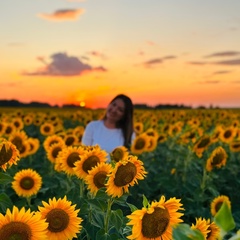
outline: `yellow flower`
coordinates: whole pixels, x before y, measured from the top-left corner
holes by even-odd
[[[237,132],[236,133],[236,128],[235,128],[232,126],[229,127],[224,129],[220,134],[220,139],[224,142],[228,143],[232,141],[234,138]]]
[[[122,196],[124,192],[128,192],[129,185],[130,186],[132,186],[140,180],[144,179],[146,172],[143,165],[142,161],[141,161],[135,156],[130,155],[125,159],[121,160],[117,162],[112,172],[110,173],[109,178],[106,184],[107,189],[106,190],[107,194],[114,197],[120,197]]]
[[[128,156],[129,152],[128,154],[128,149],[124,146],[121,146],[117,147],[110,153],[111,159],[112,160],[116,162],[121,161],[119,160],[123,159]]]
[[[28,240],[45,240],[47,239],[46,232],[48,225],[48,223],[44,222],[46,221],[41,219],[41,215],[38,213],[31,212],[29,208],[26,212],[25,208],[21,208],[20,210],[15,206],[13,206],[13,208],[12,213],[8,208],[5,215],[4,217],[4,215],[0,213],[0,239],[5,240],[15,239]]]
[[[211,203],[211,212],[212,216],[215,216],[216,214],[220,209],[224,201],[228,206],[230,209],[231,207],[231,203],[228,197],[229,196],[221,195],[213,199],[213,201]]]
[[[112,170],[112,168],[110,164],[101,162],[103,163],[101,163],[91,169],[85,179],[85,183],[87,184],[87,187],[92,194],[95,196],[99,189],[105,187],[106,180],[108,175],[109,175]]]
[[[233,152],[240,152],[240,140],[235,140],[230,143],[229,144],[230,150]]]
[[[139,135],[133,140],[133,142],[131,146],[131,152],[134,154],[138,155],[144,152],[150,144],[150,137],[145,133],[143,133]]]
[[[134,125],[134,130],[136,133],[138,135],[142,133],[144,129],[144,126],[142,122],[135,122]]]
[[[28,138],[27,141],[28,145],[29,143],[30,148],[28,152],[28,155],[32,155],[36,153],[40,146],[40,142],[38,138]]]
[[[72,205],[72,202],[67,200],[66,196],[65,195],[63,199],[59,198],[57,201],[55,197],[53,199],[49,199],[49,203],[42,201],[43,207],[39,206],[38,208],[42,219],[46,219],[46,221],[49,225],[48,224],[47,235],[47,240],[69,240],[75,238],[77,238],[77,233],[79,233],[80,232],[82,228],[81,224],[82,220],[82,218],[78,217],[78,213],[81,209],[75,209],[76,205]]]
[[[55,128],[53,124],[49,122],[44,122],[46,123],[42,123],[42,125],[40,127],[40,133],[44,136],[49,136],[54,134],[55,132]]]
[[[227,154],[225,150],[220,146],[213,151],[208,159],[207,158],[206,169],[208,171],[212,171],[212,170],[214,167],[219,168],[226,165],[227,158]]]
[[[202,157],[202,153],[206,150],[211,143],[211,139],[210,136],[206,135],[205,135],[201,137],[200,138],[194,145],[193,150],[200,159]]]
[[[196,224],[192,224],[191,228],[194,229],[196,229],[200,231],[204,237],[204,239],[207,239],[207,237],[210,232],[209,225],[206,219],[202,218],[197,218],[196,220]]]
[[[90,170],[98,164],[102,162],[106,162],[107,161],[107,157],[108,155],[106,151],[102,150],[98,147],[91,147],[93,148],[89,148],[89,150],[85,151],[85,153],[81,156],[81,160],[76,162],[75,163],[74,171],[78,178],[83,179],[85,179],[87,175],[88,175]]]
[[[56,165],[60,166],[60,169],[70,176],[75,175],[75,169],[74,171],[75,163],[81,159],[81,156],[83,156],[85,152],[84,148],[80,146],[78,147],[69,146],[62,149],[61,154],[60,153],[56,159]]]
[[[216,222],[210,222],[210,219],[208,219],[207,222],[208,226],[208,230],[210,230],[210,232],[208,232],[206,240],[215,240],[219,239],[220,233],[220,228],[214,223]]]
[[[180,202],[180,199],[172,198],[166,201],[163,195],[158,202],[154,201],[148,208],[144,207],[140,210],[135,210],[132,214],[127,216],[130,220],[126,225],[132,225],[132,235],[128,236],[127,239],[142,240],[168,240],[172,239],[172,230],[173,226],[183,221],[180,218],[183,214],[177,211],[183,210],[182,205]]]
[[[0,141],[0,166],[5,172],[7,168],[7,167],[11,167],[13,164],[17,165],[17,163],[20,159],[20,155],[18,150],[17,150],[16,146],[9,141],[5,140],[4,139],[1,143]]]
[[[37,194],[40,189],[42,185],[42,177],[35,171],[31,169],[23,169],[15,174],[14,179],[14,180],[12,183],[12,187],[15,191],[18,196],[26,197],[30,197],[33,195]]]
[[[59,153],[65,148],[65,144],[61,142],[57,142],[59,143],[55,143],[50,146],[47,151],[47,157],[50,162],[55,163]]]
[[[45,151],[48,151],[52,144],[57,143],[62,143],[60,144],[65,145],[64,141],[62,137],[55,134],[54,135],[48,136],[46,138],[43,143],[43,148],[44,146]]]

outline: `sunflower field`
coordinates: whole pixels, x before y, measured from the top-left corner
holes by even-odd
[[[81,144],[81,139],[87,124],[92,120],[101,119],[105,110],[46,108],[48,109],[36,108],[0,108],[0,240],[7,240],[117,240],[123,239],[150,240],[223,240],[227,239],[240,240],[240,109],[178,109],[174,110],[134,109],[134,128],[136,136],[129,150],[120,145],[110,155],[98,146],[85,146]]]

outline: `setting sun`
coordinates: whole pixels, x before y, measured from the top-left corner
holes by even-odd
[[[85,107],[85,105],[86,105],[84,101],[81,101],[79,105],[81,106],[79,107]]]

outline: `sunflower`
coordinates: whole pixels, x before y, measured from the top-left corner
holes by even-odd
[[[143,132],[144,128],[144,124],[141,122],[135,122],[134,125],[134,133],[135,131],[137,135],[141,134]]]
[[[75,209],[76,205],[72,205],[72,202],[67,200],[66,196],[65,195],[63,199],[59,198],[58,200],[54,197],[53,199],[49,199],[48,203],[43,201],[42,200],[43,207],[39,206],[38,208],[42,219],[46,219],[46,221],[49,225],[48,224],[47,234],[47,238],[45,239],[51,240],[55,240],[59,239],[64,240],[69,240],[75,238],[77,238],[77,233],[79,233],[80,232],[82,228],[81,224],[82,220],[82,218],[78,217],[78,213],[81,209]]]
[[[8,208],[5,215],[4,217],[4,215],[0,213],[0,239],[8,240],[12,239],[31,240],[46,240],[47,238],[46,234],[47,232],[48,223],[45,222],[45,220],[41,219],[41,215],[38,213],[31,212],[29,208],[26,212],[24,207],[19,210],[16,206],[13,206],[13,208],[12,213]]]
[[[107,190],[106,188],[106,193],[114,197],[120,197],[122,196],[124,192],[128,192],[128,186],[132,186],[140,180],[144,179],[144,178],[147,173],[144,168],[143,163],[143,162],[139,160],[136,156],[130,155],[125,159],[121,160],[117,162],[113,170],[110,174],[108,180],[106,184]]]
[[[83,147],[80,146],[76,147],[70,146],[62,149],[61,154],[60,153],[56,159],[56,165],[59,165],[61,170],[65,172],[66,174],[71,175],[75,175],[74,166],[75,168],[75,163],[80,160],[82,155],[84,155],[85,151]]]
[[[66,147],[64,143],[58,142],[59,143],[54,143],[50,146],[46,152],[47,152],[47,158],[50,162],[55,163],[59,153],[60,152]]]
[[[216,214],[220,209],[224,201],[227,204],[230,209],[231,209],[231,203],[228,197],[229,196],[221,195],[213,199],[213,201],[211,203],[211,212],[212,216],[215,216]]]
[[[33,122],[33,116],[30,114],[29,114],[25,116],[24,117],[23,119],[24,125],[28,126],[32,124]]]
[[[16,129],[15,125],[11,122],[6,122],[5,125],[4,131],[5,130],[3,135],[9,136],[15,132],[16,130]]]
[[[207,160],[206,167],[207,171],[212,171],[212,170],[214,167],[219,168],[226,165],[227,157],[228,157],[226,152],[225,149],[220,146],[219,146],[212,152],[210,156]]]
[[[28,152],[28,155],[32,155],[36,153],[40,146],[40,142],[38,138],[31,138],[31,137],[27,139],[27,143],[29,144],[30,148]]]
[[[42,123],[40,127],[40,133],[44,136],[49,136],[55,133],[55,129],[53,124],[49,122],[44,122],[46,123]]]
[[[11,141],[3,140],[4,141],[0,142],[0,166],[5,172],[8,166],[10,167],[14,164],[17,165],[17,163],[20,159],[20,154],[18,150],[15,145],[10,142]]]
[[[116,162],[121,161],[119,160],[123,159],[128,156],[129,152],[128,154],[128,149],[124,146],[121,146],[117,147],[110,153],[111,159],[112,160]]]
[[[201,137],[200,137],[194,145],[193,148],[193,150],[199,158],[201,158],[203,153],[208,147],[211,143],[211,139],[210,136],[206,135],[205,135]]]
[[[180,202],[180,199],[172,198],[166,201],[163,195],[158,202],[154,201],[148,207],[144,207],[140,210],[135,210],[132,214],[127,216],[130,220],[126,225],[132,225],[132,235],[128,236],[127,239],[144,240],[152,240],[150,239],[159,240],[167,240],[172,239],[172,230],[173,226],[177,225],[178,223],[183,222],[180,218],[183,214],[177,211],[183,210],[182,205]]]
[[[207,240],[215,240],[219,239],[220,233],[220,229],[216,224],[215,222],[211,222],[209,218],[208,220],[207,218],[208,230],[210,230],[210,232],[208,232],[206,239]]]
[[[66,146],[70,146],[74,145],[78,143],[78,137],[75,135],[71,133],[72,134],[65,134],[64,139],[63,139],[65,143]]]
[[[27,156],[28,152],[30,149],[30,147],[26,142],[28,138],[28,137],[25,131],[21,130],[22,131],[17,131],[13,133],[13,134],[9,136],[8,140],[12,142],[16,147],[19,151],[20,155],[21,158]]]
[[[236,128],[235,128],[232,126],[229,127],[224,129],[221,133],[219,137],[220,137],[220,138],[223,142],[228,143],[232,141],[236,135]]]
[[[154,151],[157,147],[158,143],[158,137],[150,136],[149,137],[149,144],[145,151],[150,152]]]
[[[35,170],[31,169],[23,169],[15,174],[14,179],[13,177],[14,181],[12,183],[12,187],[15,191],[18,196],[26,197],[30,197],[33,195],[37,194],[40,189],[42,185],[42,178]]]
[[[240,140],[235,140],[230,143],[229,144],[230,150],[233,152],[240,152]]]
[[[13,119],[12,122],[14,125],[16,129],[16,130],[20,130],[24,128],[24,123],[22,119],[23,118],[17,117]]]
[[[199,217],[201,218],[197,218],[196,220],[196,224],[192,224],[191,228],[194,229],[196,229],[200,231],[204,237],[204,239],[207,239],[208,234],[210,234],[209,224],[207,220],[203,218]]]
[[[90,170],[98,164],[102,162],[106,162],[107,160],[108,153],[104,150],[103,150],[98,147],[90,147],[92,148],[88,150],[81,156],[81,160],[76,162],[75,163],[75,167],[73,168],[78,178],[83,179],[88,175]]]
[[[5,133],[6,123],[2,121],[0,123],[0,136],[1,136]]]
[[[108,175],[109,175],[112,170],[112,168],[110,164],[106,163],[102,162],[104,163],[101,163],[91,169],[85,179],[85,183],[87,184],[87,187],[92,194],[95,195],[99,189],[105,187],[106,180]]]
[[[158,143],[162,143],[166,141],[167,139],[167,134],[163,133],[160,133],[157,140]]]
[[[134,154],[138,155],[144,152],[150,144],[150,137],[145,133],[143,133],[137,136],[136,137],[133,141],[131,147],[131,152]]]
[[[52,144],[57,143],[63,143],[61,144],[65,145],[64,141],[62,137],[55,134],[50,136],[47,136],[45,139],[43,143],[43,148],[44,146],[45,151],[48,151]]]

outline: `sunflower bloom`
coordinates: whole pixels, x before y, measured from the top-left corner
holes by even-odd
[[[213,199],[213,201],[211,203],[211,212],[212,216],[215,216],[220,209],[224,201],[228,206],[231,210],[231,203],[228,197],[229,196],[221,195]]]
[[[62,149],[61,154],[60,153],[56,159],[56,165],[60,166],[61,171],[63,171],[70,176],[75,175],[75,169],[74,171],[75,163],[81,159],[81,157],[85,152],[84,148],[80,146],[78,147],[69,146]]]
[[[14,179],[14,180],[12,183],[12,187],[15,191],[18,196],[26,197],[30,197],[33,195],[37,194],[40,189],[42,185],[42,177],[35,171],[31,169],[23,169],[15,174]]]
[[[53,124],[49,122],[44,122],[46,123],[42,123],[42,125],[40,127],[40,133],[44,136],[49,136],[55,133],[55,128]]]
[[[140,210],[135,210],[132,214],[127,216],[130,220],[126,225],[132,225],[132,235],[128,236],[127,239],[142,240],[168,240],[172,239],[172,227],[183,221],[180,217],[184,215],[177,211],[183,210],[182,205],[180,202],[180,199],[172,198],[166,201],[163,195],[158,202],[154,201],[148,208],[144,207]]]
[[[208,147],[211,143],[211,139],[210,136],[205,135],[205,136],[200,137],[200,138],[194,145],[193,150],[199,158],[201,158],[203,153]]]
[[[207,239],[207,237],[210,232],[209,225],[206,219],[202,218],[197,218],[196,220],[196,224],[192,224],[191,228],[194,229],[196,229],[200,231],[204,237],[204,239]]]
[[[45,222],[45,220],[41,219],[41,215],[37,213],[31,212],[29,208],[26,212],[24,207],[19,210],[16,206],[13,206],[13,208],[12,213],[8,208],[5,215],[4,217],[4,215],[0,213],[0,239],[5,240],[15,239],[28,240],[46,240],[47,238],[47,234],[46,236],[47,231],[48,223]]]
[[[207,240],[215,240],[219,239],[220,233],[220,229],[216,224],[215,222],[210,222],[210,219],[208,219],[207,222],[208,226],[208,230],[210,230],[210,232],[208,232],[206,239]]]
[[[118,146],[120,147],[116,147],[110,154],[112,160],[116,162],[121,161],[119,160],[123,159],[128,156],[129,152],[128,154],[128,149],[124,146]]]
[[[114,197],[121,197],[125,191],[126,194],[128,191],[129,186],[132,186],[140,180],[144,179],[144,178],[147,173],[144,168],[143,163],[143,162],[139,160],[136,156],[129,155],[126,159],[117,162],[113,170],[110,174],[108,180],[106,184],[107,190],[106,188],[106,193]]]
[[[43,143],[43,148],[44,146],[45,151],[48,151],[51,146],[53,145],[51,144],[58,143],[62,143],[60,144],[65,145],[64,141],[62,137],[55,134],[54,135],[48,136],[46,138]]]
[[[11,167],[13,164],[17,165],[17,163],[20,159],[20,154],[18,150],[15,145],[8,141],[3,140],[5,141],[1,142],[0,143],[0,166],[5,172],[7,168],[7,167]]]
[[[213,151],[208,159],[207,158],[206,169],[208,171],[212,171],[213,168],[221,168],[221,167],[226,165],[227,158],[227,154],[225,150],[225,149],[220,146]]]
[[[107,163],[101,163],[91,169],[85,179],[85,182],[87,185],[88,190],[95,196],[99,189],[105,187],[106,181],[109,174],[111,173],[112,169],[111,165]]]
[[[81,209],[75,209],[76,205],[72,205],[72,202],[67,200],[66,196],[65,195],[63,199],[59,198],[58,200],[54,197],[53,199],[49,199],[48,203],[43,201],[43,203],[42,201],[43,207],[39,206],[38,208],[42,219],[46,219],[46,221],[49,225],[48,224],[47,234],[47,238],[45,239],[52,240],[59,240],[57,239],[66,240],[70,240],[74,238],[77,238],[77,233],[79,233],[80,232],[82,228],[81,224],[82,220],[82,218],[78,217],[78,213]]]
[[[50,146],[47,151],[47,158],[50,162],[55,163],[59,153],[65,148],[65,144],[61,142],[57,142],[59,143],[55,143]]]
[[[76,162],[75,163],[74,171],[78,178],[83,179],[85,179],[89,173],[90,170],[98,164],[102,162],[106,162],[107,161],[107,157],[108,155],[106,151],[102,150],[98,147],[92,147],[85,151],[85,155],[84,153],[81,157],[81,160]]]
[[[229,144],[230,150],[233,152],[240,152],[240,140],[235,140],[230,143]]]
[[[139,135],[133,140],[133,142],[131,146],[131,151],[132,153],[137,155],[141,154],[149,147],[150,143],[150,137],[145,133],[143,133]]]

